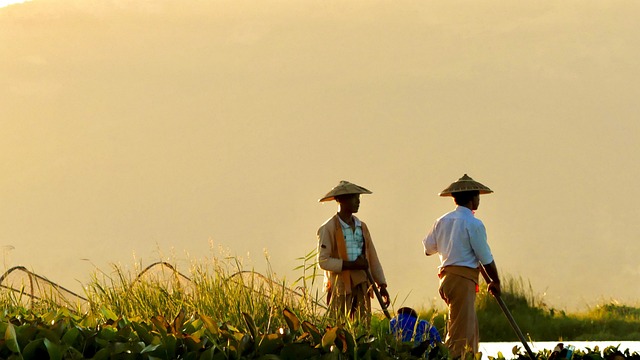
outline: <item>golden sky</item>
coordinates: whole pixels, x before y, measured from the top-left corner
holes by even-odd
[[[443,304],[437,297],[436,258],[423,256],[421,241],[436,218],[454,207],[451,199],[437,197],[438,192],[465,173],[496,191],[483,198],[477,216],[484,221],[500,272],[522,278],[553,307],[579,308],[614,299],[637,305],[640,280],[638,198],[640,64],[640,3],[633,1],[444,1],[239,1],[157,0],[153,1],[35,0],[0,9],[0,240],[5,268],[21,264],[71,289],[79,289],[96,266],[107,271],[112,262],[132,266],[134,257],[148,264],[166,258],[188,266],[188,261],[214,255],[218,246],[245,258],[260,272],[266,268],[263,251],[267,249],[274,272],[293,281],[298,260],[316,246],[316,229],[337,210],[334,204],[319,204],[316,200],[344,178],[374,192],[363,197],[359,217],[369,225],[397,305],[418,307]]]
[[[11,5],[23,3],[31,0],[0,0],[0,7],[3,7]]]

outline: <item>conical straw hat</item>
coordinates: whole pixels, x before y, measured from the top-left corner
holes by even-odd
[[[334,200],[336,196],[342,195],[355,194],[372,194],[372,192],[367,189],[347,181],[342,180],[341,182],[319,200],[319,202],[322,202]]]
[[[486,186],[474,180],[465,173],[462,177],[455,182],[451,184],[445,189],[439,193],[439,196],[452,196],[453,193],[468,191],[479,191],[480,194],[489,194],[494,192]]]

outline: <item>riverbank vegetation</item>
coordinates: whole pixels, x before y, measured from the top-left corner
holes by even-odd
[[[389,332],[389,321],[380,313],[374,314],[371,329],[357,323],[338,324],[326,315],[314,253],[300,257],[299,278],[289,284],[270,273],[262,274],[247,270],[240,259],[233,257],[214,258],[194,263],[184,272],[167,262],[159,262],[143,268],[139,265],[131,272],[115,265],[110,272],[96,271],[82,296],[73,301],[62,299],[60,289],[53,286],[35,296],[32,290],[34,281],[30,277],[21,285],[1,282],[0,298],[3,314],[0,324],[0,359],[235,359],[408,359],[415,358],[410,345],[399,343]],[[503,298],[523,331],[534,341],[591,340],[637,340],[640,336],[640,308],[610,303],[597,306],[584,313],[570,314],[547,307],[523,280],[504,277]],[[480,291],[477,303],[482,341],[517,341],[509,324],[494,300],[484,291]],[[445,314],[440,308],[418,309],[422,318],[430,321],[441,334],[445,334]],[[422,355],[434,359],[447,359],[446,348],[439,346]],[[550,356],[548,352],[539,355],[543,358]]]
[[[584,311],[569,313],[561,309],[556,309],[545,304],[540,295],[535,293],[530,286],[521,278],[515,278],[508,275],[504,276],[502,297],[524,335],[534,341],[560,341],[564,340],[581,341],[637,341],[640,337],[640,308],[611,301],[602,303],[591,307]],[[481,284],[476,303],[481,333],[481,341],[490,342],[518,341],[507,319],[493,297],[487,293],[485,284]],[[427,308],[421,310],[421,317],[430,321],[440,330],[444,331],[446,313],[441,309]]]

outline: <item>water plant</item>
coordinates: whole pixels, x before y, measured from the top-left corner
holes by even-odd
[[[145,266],[136,263],[135,271],[127,271],[115,264],[110,272],[96,271],[86,289],[86,293],[72,301],[59,299],[66,289],[40,287],[42,291],[36,296],[23,285],[11,289],[5,284],[0,296],[3,315],[0,319],[0,359],[7,359],[341,359],[448,359],[448,351],[441,343],[418,355],[411,344],[402,343],[389,333],[389,321],[380,314],[374,314],[371,328],[363,328],[359,323],[339,323],[329,317],[318,290],[319,276],[315,262],[315,253],[311,251],[298,259],[301,276],[290,284],[278,278],[269,269],[265,275],[246,268],[240,258],[224,256],[194,263],[183,273],[172,263],[161,261]],[[528,333],[540,340],[536,332],[541,328],[552,328],[570,336],[567,324],[589,322],[560,312],[553,312],[520,280],[506,280],[503,297]],[[483,336],[505,337],[507,341],[513,338],[508,325],[486,293],[480,292],[478,305]],[[592,309],[591,321],[618,321],[637,328],[638,311],[634,308],[612,304]],[[574,359],[596,360],[620,357],[640,359],[638,355],[616,349],[576,351]],[[445,315],[442,310],[433,306],[420,312],[444,334]],[[552,358],[552,352],[544,351],[537,354],[541,360]],[[516,347],[512,355],[514,359],[524,358],[522,351]],[[466,354],[465,360],[476,360],[479,354]],[[495,359],[505,358],[501,353]]]

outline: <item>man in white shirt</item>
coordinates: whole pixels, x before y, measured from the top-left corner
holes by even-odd
[[[452,211],[437,219],[430,232],[423,240],[424,251],[427,256],[439,254],[441,263],[438,274],[440,281],[439,293],[447,305],[449,314],[445,343],[450,351],[450,355],[454,358],[461,357],[466,350],[478,353],[479,334],[477,318],[475,310],[475,300],[480,271],[479,264],[483,266],[491,280],[488,285],[488,291],[496,295],[500,295],[500,282],[496,265],[487,241],[486,231],[483,222],[474,216],[474,211],[478,209],[481,194],[488,194],[494,192],[465,174],[464,176],[442,191],[439,195],[453,197],[457,207]]]

